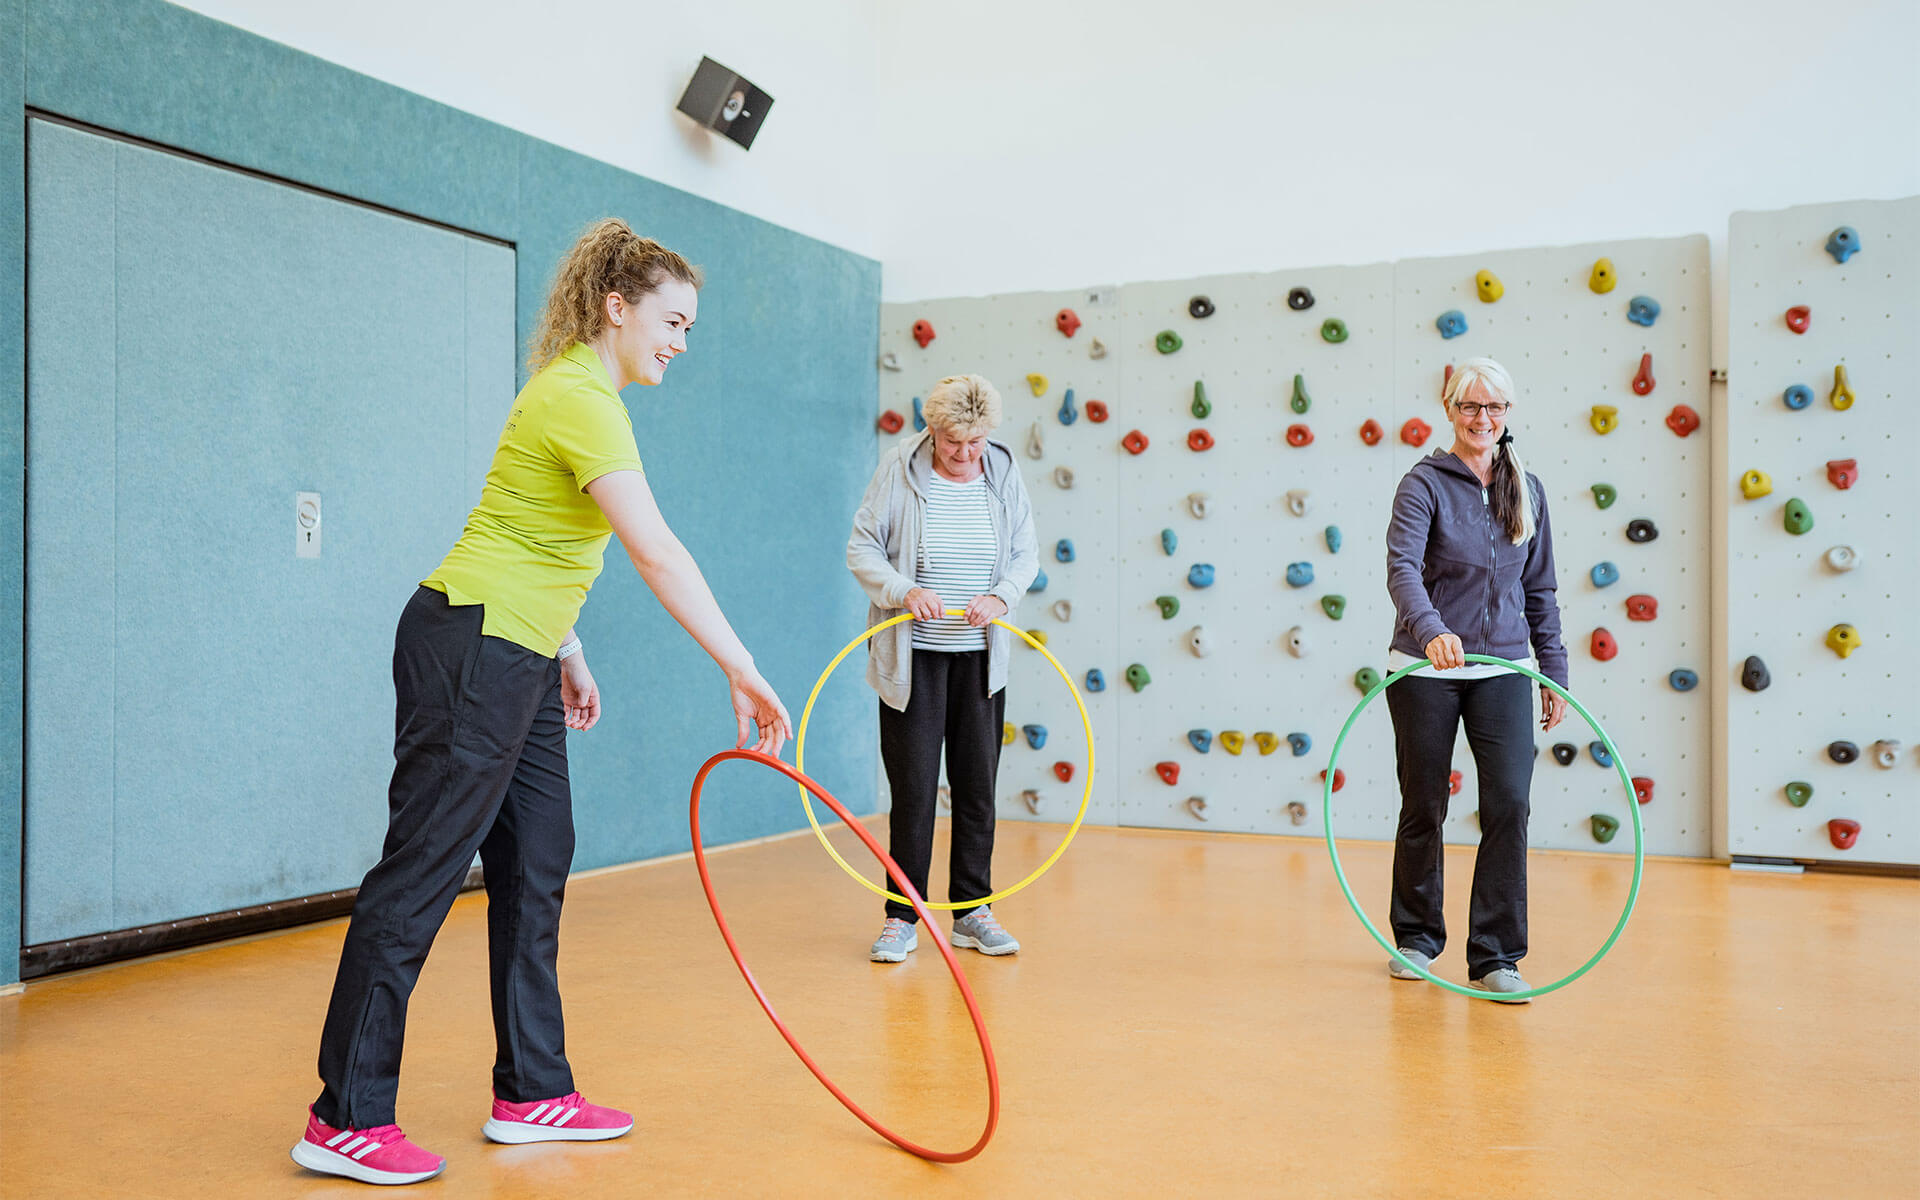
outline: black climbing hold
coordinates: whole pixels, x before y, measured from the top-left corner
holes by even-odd
[[[1216,308],[1210,298],[1204,295],[1195,295],[1189,300],[1188,311],[1191,317],[1198,319],[1204,319],[1214,314]]]
[[[1762,660],[1757,656],[1750,656],[1744,661],[1741,679],[1742,686],[1753,693],[1765,690],[1771,683],[1770,673]]]
[[[1834,763],[1843,765],[1852,763],[1858,759],[1860,751],[1857,745],[1849,741],[1839,740],[1829,744],[1826,750],[1828,756]]]
[[[1288,294],[1287,301],[1289,308],[1295,311],[1305,311],[1312,308],[1315,303],[1315,299],[1310,289],[1303,287],[1293,287]]]
[[[1578,750],[1572,743],[1555,743],[1551,748],[1551,753],[1555,761],[1562,766],[1570,766],[1577,756]]]
[[[1655,540],[1658,536],[1658,529],[1650,519],[1639,518],[1631,521],[1626,528],[1626,535],[1629,541],[1642,544]]]

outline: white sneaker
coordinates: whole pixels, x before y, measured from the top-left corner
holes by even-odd
[[[1020,944],[1000,925],[988,906],[982,906],[954,922],[949,942],[956,947],[975,949],[984,954],[992,956],[1010,955],[1019,952]]]
[[[1509,994],[1531,990],[1518,971],[1510,967],[1495,969],[1480,979],[1470,981],[1469,987],[1492,993],[1490,998],[1500,1003],[1517,1004],[1529,1003],[1531,998],[1525,996],[1515,997]]]
[[[1391,977],[1397,980],[1425,981],[1422,975],[1403,966],[1398,960],[1389,958],[1388,966]],[[1424,970],[1431,970],[1432,957],[1419,951],[1405,947],[1397,947],[1397,953]]]
[[[882,932],[872,945],[869,959],[874,962],[895,963],[904,961],[907,955],[917,949],[917,930],[915,925],[899,918],[889,917],[885,922]]]

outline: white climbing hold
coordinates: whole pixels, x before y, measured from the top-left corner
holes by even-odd
[[[1040,795],[1035,789],[1025,789],[1020,794],[1021,800],[1030,813],[1037,814],[1040,803]]]
[[[1290,654],[1297,658],[1305,657],[1307,653],[1307,636],[1302,626],[1294,626],[1286,633],[1286,645]]]
[[[1041,423],[1036,420],[1032,425],[1026,445],[1026,451],[1029,457],[1036,460],[1041,459],[1044,454],[1044,443]]]
[[[1063,623],[1071,620],[1072,612],[1072,602],[1064,598],[1053,602],[1050,610],[1055,618]]]
[[[1091,339],[1089,346],[1089,357],[1096,360],[1105,357],[1107,349],[1104,343],[1096,337]]]
[[[1187,642],[1190,649],[1196,657],[1204,658],[1210,655],[1212,648],[1210,639],[1206,633],[1203,626],[1196,625],[1189,632],[1187,636]]]
[[[1828,567],[1838,572],[1850,571],[1858,565],[1858,555],[1852,547],[1845,545],[1836,545],[1828,550],[1825,555],[1825,560]]]
[[[1293,489],[1286,493],[1286,502],[1289,512],[1296,517],[1304,517],[1310,509],[1309,493],[1308,489]]]
[[[1892,768],[1896,766],[1902,749],[1902,743],[1894,739],[1884,739],[1874,742],[1872,749],[1875,764],[1882,768]]]
[[[1075,479],[1074,473],[1070,467],[1063,465],[1055,468],[1052,478],[1056,485],[1062,489],[1072,489]]]
[[[1204,492],[1195,492],[1187,495],[1186,502],[1189,512],[1196,518],[1205,518],[1210,510],[1210,496]]]
[[[1297,801],[1292,801],[1286,807],[1286,812],[1292,824],[1296,826],[1304,824],[1308,815],[1308,811],[1304,803]]]
[[[1204,814],[1207,804],[1206,800],[1200,796],[1191,796],[1185,801],[1184,806],[1187,812],[1197,820],[1205,822],[1208,818]]]
[[[894,352],[888,352],[880,356],[879,365],[884,369],[890,371],[899,371],[903,369],[898,354]]]

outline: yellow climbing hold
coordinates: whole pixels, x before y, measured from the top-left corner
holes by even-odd
[[[1266,731],[1254,733],[1254,740],[1261,755],[1265,756],[1273,753],[1279,746],[1280,740],[1274,733]]]
[[[1590,290],[1598,295],[1611,292],[1616,284],[1614,266],[1609,258],[1602,257],[1596,260],[1592,268],[1589,279]]]
[[[1016,739],[1018,735],[1018,730],[1012,723],[1003,723],[1003,745],[1011,745]]]
[[[1217,737],[1221,746],[1231,755],[1239,755],[1243,750],[1245,743],[1245,734],[1237,730],[1222,730]]]
[[[1028,637],[1033,641],[1043,646],[1047,644],[1048,638],[1045,630],[1026,630]]]
[[[1860,646],[1861,638],[1856,628],[1850,624],[1843,623],[1834,625],[1828,632],[1826,639],[1827,646],[1844,659]]]
[[[1593,405],[1590,421],[1592,428],[1601,435],[1609,434],[1618,425],[1618,408],[1610,405]]]
[[[1504,293],[1504,286],[1497,276],[1488,270],[1482,269],[1476,273],[1475,284],[1479,299],[1484,303],[1492,303],[1501,299]]]
[[[1740,481],[1740,486],[1743,497],[1750,500],[1764,497],[1772,492],[1772,483],[1769,473],[1756,469],[1751,469],[1743,474]]]
[[[1039,397],[1045,394],[1049,385],[1047,377],[1043,374],[1034,373],[1026,375],[1026,380],[1034,396]]]
[[[1837,410],[1848,410],[1854,403],[1855,395],[1849,384],[1845,364],[1837,364],[1834,369],[1834,385],[1830,397],[1831,406]]]

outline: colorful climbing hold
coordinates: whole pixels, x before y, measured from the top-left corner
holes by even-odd
[[[1837,850],[1848,850],[1854,846],[1862,829],[1860,821],[1849,819],[1836,818],[1828,820],[1827,825],[1830,842]]]
[[[1070,467],[1062,465],[1056,467],[1052,474],[1052,478],[1056,485],[1064,490],[1072,488],[1076,477]]]
[[[1589,743],[1588,748],[1589,753],[1596,765],[1605,768],[1613,766],[1613,759],[1605,744],[1598,739]]]
[[[1859,749],[1855,743],[1845,740],[1837,740],[1830,743],[1825,750],[1831,761],[1839,765],[1847,765],[1856,761],[1859,756]]]
[[[1253,735],[1255,743],[1261,756],[1271,755],[1278,747],[1280,740],[1275,734],[1269,731],[1259,731]]]
[[[1241,753],[1245,743],[1245,735],[1239,730],[1222,730],[1219,735],[1220,746],[1231,755],[1237,756]]]
[[[1306,657],[1308,650],[1307,636],[1302,626],[1295,625],[1289,629],[1284,640],[1290,654],[1297,658]]]
[[[1202,563],[1196,563],[1191,566],[1187,578],[1187,582],[1196,589],[1203,589],[1211,586],[1215,578],[1215,571],[1212,564]]]
[[[1125,673],[1126,680],[1137,694],[1151,683],[1151,676],[1144,664],[1130,664]]]
[[[1092,668],[1087,671],[1085,678],[1085,689],[1089,692],[1103,692],[1106,686],[1103,671],[1098,668]]]
[[[1610,661],[1618,654],[1618,644],[1608,630],[1601,626],[1595,629],[1590,636],[1590,652],[1595,659],[1601,661]]]
[[[1614,266],[1609,258],[1603,257],[1596,260],[1591,269],[1588,283],[1591,291],[1597,294],[1604,294],[1612,291],[1616,284]]]
[[[1336,767],[1333,772],[1332,791],[1337,793],[1343,789],[1346,779],[1344,770]],[[1319,778],[1324,782],[1327,778],[1327,771],[1323,768],[1319,773]]]
[[[1841,490],[1849,490],[1858,479],[1858,465],[1856,459],[1829,460],[1826,464],[1827,477],[1832,485]]]
[[[1650,543],[1659,536],[1657,527],[1651,519],[1643,518],[1638,518],[1631,520],[1626,528],[1626,535],[1629,541],[1638,544]]]
[[[1597,483],[1590,486],[1597,508],[1603,510],[1609,508],[1617,499],[1618,493],[1614,485],[1607,483]]]
[[[1156,597],[1155,602],[1163,619],[1171,619],[1179,613],[1180,604],[1177,597],[1168,595]]]
[[[1049,609],[1055,618],[1063,623],[1070,622],[1072,615],[1072,601],[1063,598],[1054,602]]]
[[[1606,405],[1594,405],[1591,410],[1590,423],[1595,432],[1604,435],[1611,433],[1616,428],[1618,421],[1618,410],[1616,406]]]
[[[1210,655],[1212,647],[1211,641],[1203,626],[1196,625],[1189,632],[1186,639],[1190,651],[1197,657],[1203,658]]]
[[[1814,526],[1814,519],[1808,506],[1800,498],[1793,498],[1788,500],[1783,513],[1783,525],[1788,533],[1796,535],[1804,534]]]
[[[1794,807],[1805,807],[1815,793],[1811,784],[1803,781],[1794,781],[1786,784],[1783,790],[1787,801]]]
[[[1847,623],[1839,623],[1831,627],[1826,636],[1826,645],[1838,655],[1844,659],[1860,646],[1862,640],[1855,626]]]
[[[1645,327],[1653,327],[1661,311],[1661,305],[1653,298],[1642,295],[1634,297],[1629,303],[1626,317],[1630,322]]]
[[[1674,690],[1680,692],[1687,692],[1692,690],[1698,685],[1698,676],[1695,671],[1685,668],[1679,668],[1670,672],[1668,678],[1669,686]]]
[[[1186,497],[1186,503],[1189,513],[1197,519],[1205,519],[1211,510],[1209,493],[1204,492],[1193,492]]]
[[[1504,286],[1491,270],[1481,269],[1475,274],[1475,285],[1479,299],[1484,303],[1492,303],[1497,301],[1504,295]]]
[[[1399,432],[1400,440],[1405,444],[1416,448],[1422,446],[1432,432],[1431,426],[1425,421],[1419,418],[1412,418],[1403,424]]]
[[[1359,435],[1364,444],[1371,446],[1376,445],[1383,439],[1384,433],[1383,427],[1375,419],[1369,418],[1362,425],[1359,430]]]
[[[1771,683],[1771,676],[1764,663],[1757,655],[1750,655],[1744,661],[1741,677],[1742,686],[1753,693],[1765,690]]]
[[[1291,489],[1286,493],[1285,500],[1288,511],[1296,517],[1304,517],[1310,509],[1310,493],[1308,489]]]
[[[1044,591],[1048,584],[1048,578],[1044,570],[1037,570],[1034,582],[1027,587],[1028,594],[1035,594]]]
[[[1875,765],[1883,769],[1890,769],[1896,766],[1902,750],[1902,743],[1894,739],[1882,739],[1875,742],[1871,749]]]
[[[1062,425],[1071,426],[1078,418],[1078,411],[1075,404],[1075,392],[1073,388],[1065,389],[1062,403],[1057,413],[1057,417]]]
[[[1288,307],[1294,311],[1305,311],[1312,308],[1315,303],[1315,299],[1310,289],[1305,287],[1295,287],[1290,289],[1287,298]]]
[[[1053,772],[1058,780],[1064,783],[1072,781],[1075,769],[1073,763],[1065,761],[1056,761],[1053,765]]]
[[[1855,395],[1849,384],[1847,370],[1844,364],[1837,364],[1834,369],[1834,384],[1829,398],[1832,407],[1836,410],[1844,411],[1851,408],[1855,401]]]
[[[1845,545],[1837,545],[1828,549],[1824,557],[1828,567],[1837,572],[1851,571],[1858,563],[1858,556],[1852,547]]]
[[[1451,339],[1466,333],[1468,326],[1463,313],[1457,309],[1444,311],[1436,320],[1436,326],[1443,339]]]
[[[1860,247],[1860,240],[1858,234],[1852,227],[1843,225],[1835,229],[1829,236],[1825,248],[1837,263],[1844,264]]]
[[[1336,318],[1329,318],[1323,322],[1320,332],[1322,338],[1326,343],[1337,344],[1347,341],[1349,334],[1348,329],[1344,321]]]
[[[1604,844],[1612,841],[1618,831],[1620,823],[1618,819],[1608,814],[1591,814],[1590,825],[1592,835],[1596,841]]]
[[[1072,563],[1075,559],[1075,552],[1071,538],[1062,538],[1057,542],[1055,553],[1057,561],[1064,563]]]
[[[1644,594],[1636,594],[1628,597],[1626,601],[1627,614],[1630,620],[1641,622],[1653,621],[1657,618],[1658,604],[1656,597]]]
[[[1785,389],[1782,395],[1783,403],[1788,409],[1798,411],[1806,408],[1811,404],[1813,397],[1811,389],[1806,384],[1794,384]]]
[[[1700,427],[1701,419],[1697,411],[1684,404],[1676,404],[1664,420],[1667,427],[1678,436],[1685,438]]]
[[[1174,554],[1178,545],[1178,535],[1172,528],[1164,528],[1160,534],[1160,542],[1164,553],[1169,556]]]
[[[925,430],[927,426],[924,418],[922,398],[916,396],[912,398],[913,426],[916,432]]]
[[[1285,574],[1286,581],[1289,586],[1298,588],[1307,586],[1313,582],[1314,574],[1311,563],[1302,561],[1291,563],[1287,566]]]
[[[1343,538],[1340,528],[1336,525],[1329,525],[1324,530],[1323,537],[1329,553],[1338,554],[1343,543]]]
[[[899,412],[890,409],[883,412],[877,421],[878,429],[887,434],[897,434],[904,428],[905,419]]]
[[[1463,788],[1463,773],[1456,769],[1449,772],[1449,795],[1458,795]]]
[[[1190,406],[1190,410],[1195,419],[1204,420],[1208,418],[1212,411],[1212,406],[1208,398],[1204,381],[1196,380],[1193,386],[1193,396]]]
[[[1297,448],[1305,447],[1314,441],[1314,436],[1309,426],[1303,423],[1296,423],[1288,426],[1285,432],[1285,439],[1290,446]]]
[[[1303,374],[1296,373],[1293,378],[1292,394],[1289,402],[1291,410],[1297,414],[1304,414],[1308,412],[1311,406],[1311,398],[1305,386]]]
[[[1039,749],[1043,747],[1047,739],[1048,731],[1044,725],[1034,724],[1022,725],[1022,731],[1030,748]]]
[[[1191,729],[1186,736],[1190,744],[1198,753],[1205,754],[1210,751],[1213,741],[1212,731],[1205,729]]]
[[[1041,646],[1045,646],[1048,641],[1048,635],[1045,630],[1034,629],[1030,629],[1025,631],[1028,637],[1034,642]]]
[[[1786,310],[1784,317],[1786,325],[1793,333],[1802,335],[1806,333],[1810,325],[1811,309],[1806,305],[1796,305]]]
[[[1307,819],[1308,811],[1305,804],[1297,800],[1287,803],[1285,810],[1291,823],[1295,826],[1303,825]]]
[[[1313,744],[1310,734],[1296,731],[1288,734],[1286,738],[1293,756],[1298,757],[1304,756],[1310,752]]]
[[[1188,311],[1190,316],[1196,319],[1204,319],[1213,315],[1215,311],[1215,304],[1206,295],[1195,295],[1188,301]]]
[[[911,328],[912,337],[922,350],[935,339],[936,335],[932,324],[925,319],[915,320]]]
[[[1618,581],[1620,575],[1616,564],[1610,561],[1602,561],[1594,566],[1589,572],[1590,580],[1595,587],[1607,587]]]
[[[1740,480],[1740,489],[1743,497],[1750,500],[1764,497],[1772,492],[1772,484],[1770,476],[1767,472],[1755,468],[1744,472]]]
[[[1197,428],[1189,432],[1186,441],[1190,450],[1197,452],[1202,452],[1212,449],[1215,444],[1213,436],[1205,428]]]
[[[1049,386],[1048,378],[1043,374],[1031,373],[1026,376],[1026,381],[1033,395],[1037,398],[1045,394]]]
[[[1160,354],[1169,355],[1179,350],[1183,345],[1183,341],[1178,334],[1171,330],[1163,330],[1155,336],[1155,347]]]
[[[1055,324],[1057,331],[1067,338],[1072,338],[1083,323],[1072,308],[1063,308],[1056,313]]]
[[[1169,786],[1177,785],[1180,772],[1179,764],[1171,761],[1163,761],[1155,764],[1155,771],[1161,780]]]
[[[1144,452],[1148,448],[1149,440],[1145,434],[1136,429],[1131,431],[1122,438],[1122,446],[1131,454],[1137,456]]]
[[[1101,400],[1089,400],[1086,404],[1085,409],[1086,415],[1090,422],[1097,423],[1104,423],[1109,417],[1109,407]]]
[[[1010,745],[1015,741],[1018,736],[1018,730],[1012,723],[1003,723],[1003,735],[1002,739],[1003,745]]]
[[[1380,684],[1381,677],[1377,671],[1370,667],[1363,667],[1357,671],[1354,677],[1354,683],[1357,689],[1365,693],[1370,692]]]
[[[1346,605],[1346,598],[1341,594],[1329,594],[1321,597],[1320,604],[1324,612],[1330,619],[1338,621],[1342,619]]]
[[[1564,767],[1571,765],[1577,756],[1577,749],[1573,744],[1561,742],[1553,745],[1550,752],[1556,763]]]

